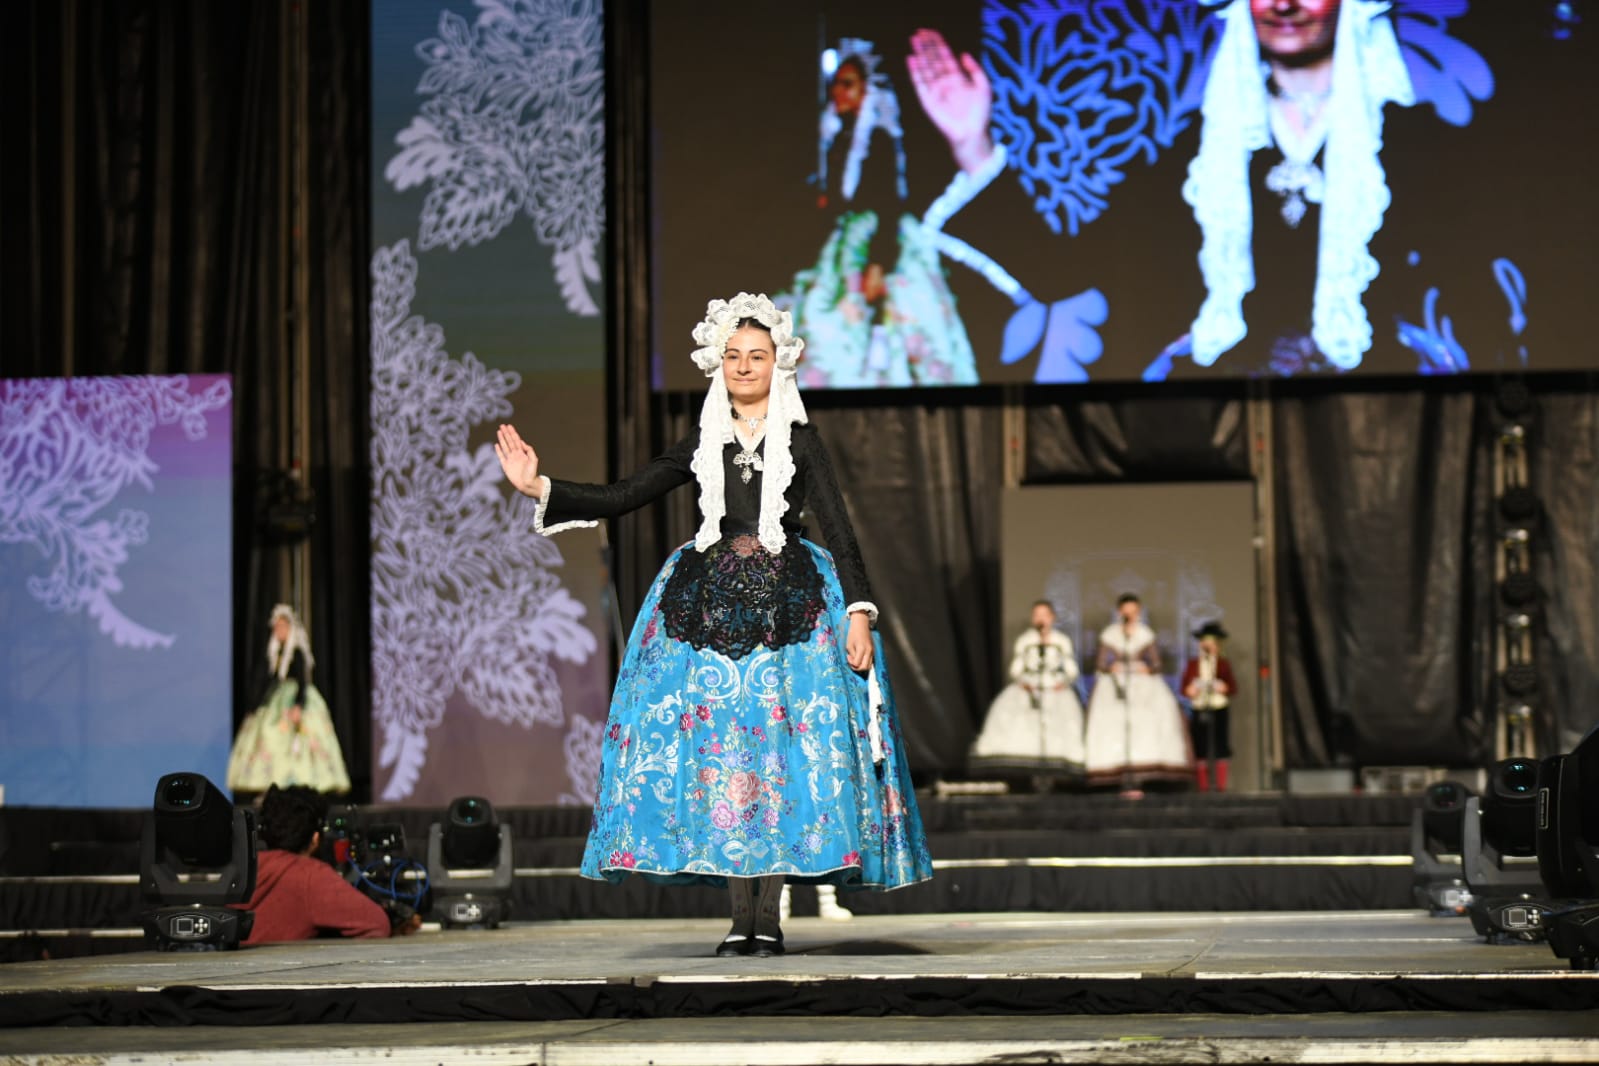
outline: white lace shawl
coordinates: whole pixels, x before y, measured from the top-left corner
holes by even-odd
[[[1414,104],[1414,92],[1383,0],[1344,0],[1335,32],[1331,94],[1326,105],[1325,194],[1321,212],[1312,326],[1313,341],[1334,365],[1346,369],[1358,366],[1371,343],[1372,329],[1360,299],[1379,269],[1367,248],[1391,200],[1379,154],[1382,144],[1382,109],[1385,103]],[[1249,156],[1270,143],[1267,93],[1253,20],[1246,0],[1231,0],[1219,15],[1226,21],[1203,95],[1201,144],[1182,191],[1204,233],[1199,259],[1208,294],[1191,328],[1194,361],[1207,367],[1247,335],[1241,300],[1256,284],[1251,246],[1253,209],[1249,179]]]
[[[731,300],[711,300],[705,318],[692,333],[699,346],[692,358],[711,380],[700,418],[700,437],[691,465],[700,489],[699,503],[703,518],[695,539],[695,548],[703,553],[721,538],[721,523],[726,512],[723,456],[726,444],[736,441],[729,396],[722,372],[726,344],[741,319],[755,319],[770,330],[775,350],[775,362],[766,416],[758,536],[766,550],[779,554],[787,542],[781,519],[787,508],[785,494],[797,472],[791,449],[792,425],[809,421],[797,387],[796,369],[805,341],[793,335],[792,314],[777,309],[766,295],[740,293]]]
[[[290,633],[286,646],[278,640],[275,632],[268,641],[268,661],[279,680],[286,680],[295,650],[301,651],[305,657],[308,672],[314,665],[314,658],[311,652],[307,631],[293,608],[285,604],[274,605],[269,622],[274,625],[279,618],[286,618],[290,624]]]

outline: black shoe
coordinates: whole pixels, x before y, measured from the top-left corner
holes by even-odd
[[[751,954],[753,942],[752,938],[737,934],[730,934],[715,948],[715,956],[720,957],[736,957]]]
[[[763,958],[783,955],[785,951],[782,934],[778,933],[775,937],[757,934],[748,950],[749,955]]]

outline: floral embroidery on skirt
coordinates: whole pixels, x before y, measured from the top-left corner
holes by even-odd
[[[881,764],[872,761],[866,679],[850,670],[844,655],[845,603],[831,557],[817,546],[793,537],[780,571],[800,587],[816,574],[820,608],[799,640],[772,646],[762,642],[738,656],[671,636],[667,620],[681,604],[667,601],[669,592],[704,604],[705,588],[678,576],[679,569],[714,583],[726,577],[715,565],[720,543],[698,561],[692,544],[676,552],[653,583],[630,636],[605,732],[592,828],[581,867],[584,876],[618,881],[633,872],[661,882],[723,884],[728,876],[788,875],[790,879],[887,890],[927,879],[932,871],[878,642],[876,653],[885,751]],[[789,587],[777,597],[782,602],[801,602]]]

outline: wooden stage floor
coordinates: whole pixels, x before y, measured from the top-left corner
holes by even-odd
[[[526,923],[488,932],[425,932],[404,940],[278,945],[227,953],[134,953],[0,966],[0,1063],[113,1062],[315,1062],[742,1063],[1372,1061],[1452,1062],[1595,1061],[1599,1052],[1599,974],[1572,972],[1542,944],[1486,945],[1463,919],[1431,919],[1414,910],[1292,913],[885,915],[835,922],[800,917],[787,924],[789,955],[773,959],[718,959],[710,954],[726,923],[701,919]]]

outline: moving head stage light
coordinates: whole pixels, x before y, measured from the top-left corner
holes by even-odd
[[[1428,787],[1412,816],[1411,845],[1413,864],[1413,896],[1417,905],[1436,917],[1462,915],[1468,912],[1470,897],[1463,874],[1462,849],[1466,803],[1474,794],[1465,785],[1454,781],[1441,781]]]
[[[224,950],[236,948],[253,926],[253,912],[232,909],[227,905],[248,902],[255,888],[257,843],[254,811],[235,807],[207,778],[194,772],[163,775],[156,785],[153,813],[143,829],[140,878],[145,901],[158,906],[141,914],[145,933],[160,950]]]
[[[1545,937],[1545,919],[1551,909],[1534,858],[1536,853],[1538,761],[1520,757],[1503,760],[1491,770],[1487,794],[1467,800],[1463,822],[1462,843],[1463,876],[1471,896],[1467,907],[1474,929],[1490,943],[1542,941]]]
[[[454,799],[447,809],[445,823],[430,824],[427,862],[436,896],[436,912],[445,928],[495,928],[509,916],[514,871],[511,827],[498,824],[488,800],[471,796]]]
[[[1548,917],[1548,939],[1555,956],[1569,960],[1573,969],[1594,970],[1599,962],[1599,730],[1592,731],[1570,754],[1545,759],[1540,769],[1537,832],[1539,865],[1545,887],[1551,895],[1577,901],[1560,906]]]

